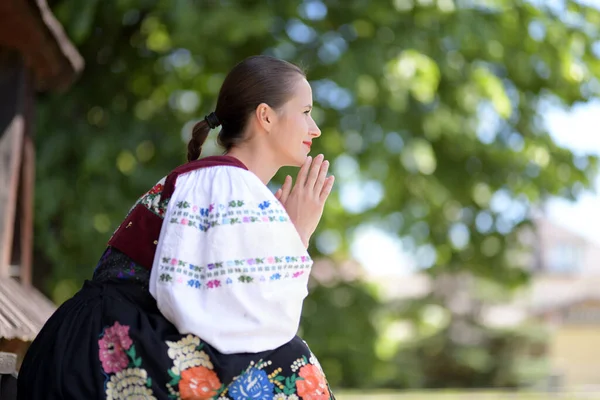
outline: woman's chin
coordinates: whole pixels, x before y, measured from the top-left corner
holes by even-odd
[[[308,156],[308,154],[294,158],[290,158],[285,164],[285,166],[290,167],[301,167],[304,163],[306,159]]]

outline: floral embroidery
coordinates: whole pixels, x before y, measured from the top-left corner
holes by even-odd
[[[308,361],[304,355],[303,357],[298,359],[294,361],[291,367],[292,372],[296,372],[302,367],[308,364]]]
[[[147,270],[139,265],[132,261],[127,266],[123,268],[117,273],[116,277],[120,279],[130,279],[134,277],[140,273],[140,272],[144,272],[147,271]]]
[[[202,289],[213,289],[221,287],[225,284],[229,285],[235,281],[231,277],[237,275],[236,281],[242,283],[251,283],[257,281],[264,282],[285,279],[292,279],[301,277],[312,265],[312,259],[308,256],[274,256],[257,258],[239,259],[210,263],[206,265],[196,265],[183,260],[167,256],[162,257],[159,266],[159,283],[184,283],[191,288]],[[176,277],[181,278],[176,281]]]
[[[281,206],[275,208],[271,207],[271,202],[267,200],[254,204],[247,204],[241,200],[233,200],[225,204],[210,204],[204,207],[193,205],[186,201],[179,201],[169,216],[169,223],[182,225],[195,228],[201,231],[205,232],[214,227],[224,225],[231,225],[247,223],[272,222],[288,222],[289,218],[285,209]]]
[[[151,384],[151,381],[145,370],[137,368],[132,368],[121,371],[112,376],[106,386],[106,396],[107,400],[116,400],[138,398],[157,400],[150,388]]]
[[[284,368],[276,367],[268,374],[266,370],[272,365],[272,360],[253,362],[227,385],[223,385],[215,371],[209,356],[203,351],[204,343],[196,336],[190,334],[176,342],[167,341],[168,350],[167,354],[173,361],[173,366],[168,372],[172,379],[167,386],[170,393],[169,398],[185,400],[325,400],[331,400],[329,388],[325,377],[316,358],[312,352],[295,360],[290,367],[293,375],[287,376],[282,374]]]
[[[317,366],[310,364],[301,367],[299,374],[302,379],[295,382],[296,383],[297,393],[305,400],[329,400],[330,398],[328,386],[325,377]]]
[[[278,393],[280,394],[276,394],[273,398],[273,400],[299,400],[299,398],[298,396],[294,394],[290,395],[286,395],[282,393]]]
[[[154,195],[162,193],[163,189],[163,184],[159,183],[153,187],[148,193],[148,195]]]
[[[160,217],[164,216],[167,208],[169,199],[165,199],[161,201],[162,192],[164,188],[164,184],[166,180],[166,177],[162,179],[136,202],[136,205],[141,204]]]
[[[240,376],[236,378],[229,388],[229,395],[235,400],[271,400],[273,396],[273,392],[274,386],[267,375],[264,371],[255,367],[251,367]]]
[[[179,384],[180,392],[181,399],[207,400],[212,398],[217,395],[222,385],[215,372],[203,366],[199,366],[184,370],[181,374],[181,380]]]
[[[132,342],[129,336],[129,327],[120,325],[119,322],[117,322],[111,327],[106,329],[102,338],[98,341],[99,347],[99,356],[103,369],[107,374],[119,372],[126,368],[129,363],[129,360],[125,351],[130,349]]]
[[[202,350],[204,345],[197,336],[190,334],[176,342],[166,341],[168,348],[167,354],[173,361],[173,366],[168,372],[172,379],[167,385],[171,398],[186,400],[206,400],[214,398],[222,392],[224,388],[217,375],[213,370],[213,365],[208,355]],[[174,388],[177,384],[180,392],[176,392]]]
[[[213,365],[210,361],[209,356],[202,350],[203,344],[197,336],[189,334],[184,338],[177,342],[166,341],[168,348],[168,355],[174,362],[174,367],[172,371],[174,375],[179,375],[179,372],[192,367],[203,366],[213,370]]]
[[[129,326],[122,325],[117,320],[112,326],[105,329],[98,342],[99,346],[99,358],[101,362],[104,373],[109,376],[105,385],[106,397],[109,400],[115,400],[137,398],[156,400],[151,389],[152,381],[145,370],[141,368],[142,359],[136,355],[136,349],[129,335]]]

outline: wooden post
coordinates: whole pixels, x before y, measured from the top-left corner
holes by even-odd
[[[24,123],[22,116],[15,116],[12,122],[4,133],[0,145],[0,155],[4,168],[0,185],[6,189],[2,191],[2,201],[0,201],[0,277],[8,277],[13,245],[13,239],[15,219],[15,215],[17,208],[17,196],[20,173]]]
[[[22,164],[24,152],[24,141],[26,125],[25,119],[27,115],[27,97],[34,94],[28,92],[26,84],[26,70],[18,54],[5,53],[0,62],[0,189],[0,241],[0,278],[10,277],[10,267],[14,256],[13,251],[14,246],[16,217],[19,207],[18,196],[22,172]]]
[[[30,134],[25,134],[23,142],[23,153],[21,187],[20,216],[20,264],[19,277],[22,284],[27,286],[31,286],[32,276],[33,231],[33,213],[35,170],[35,150],[33,140]]]

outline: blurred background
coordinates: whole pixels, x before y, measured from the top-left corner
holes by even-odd
[[[596,0],[219,0],[4,0],[0,11],[0,235],[0,350],[22,354],[53,309],[74,294],[90,275],[111,234],[136,199],[173,168],[184,162],[193,123],[213,110],[221,81],[234,65],[249,55],[268,54],[297,63],[306,68],[315,96],[314,116],[323,133],[312,148],[331,160],[337,183],[310,249],[316,261],[300,332],[316,353],[340,399],[546,398],[563,393],[570,398],[600,398],[600,341],[600,198],[596,193],[600,136],[600,1]],[[219,154],[214,131],[202,155]],[[272,183],[273,191],[279,186],[291,169],[282,171]]]

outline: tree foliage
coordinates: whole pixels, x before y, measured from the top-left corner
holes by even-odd
[[[344,260],[355,228],[370,223],[404,239],[405,250],[415,253],[420,266],[433,277],[464,271],[511,288],[526,281],[527,274],[513,254],[521,246],[516,233],[528,220],[530,208],[553,194],[574,199],[590,182],[598,161],[590,156],[577,156],[555,144],[542,120],[549,107],[566,107],[599,95],[600,64],[597,45],[600,12],[571,0],[554,2],[511,0],[326,0],[286,1],[134,0],[97,1],[57,0],[51,6],[87,62],[82,78],[68,92],[40,98],[37,135],[36,250],[38,264],[51,266],[45,287],[59,303],[74,292],[89,276],[106,242],[134,200],[163,175],[185,160],[185,144],[193,121],[212,111],[223,76],[239,60],[254,54],[271,54],[306,66],[315,96],[315,116],[323,133],[313,148],[331,158],[338,181],[318,232],[327,233],[313,243],[312,253]],[[328,353],[318,326],[333,317],[332,296],[319,292],[320,321],[306,322],[311,340]],[[346,385],[369,385],[360,378],[361,367],[353,361],[344,361],[338,380]],[[326,356],[345,360],[343,345]],[[368,291],[359,285],[353,289],[356,296],[367,296]],[[358,335],[348,335],[347,346],[357,346]],[[366,321],[377,305],[371,301],[373,309],[357,314]],[[374,337],[360,344],[372,351]],[[326,238],[342,238],[339,246]],[[342,330],[347,322],[339,321],[335,327]]]

